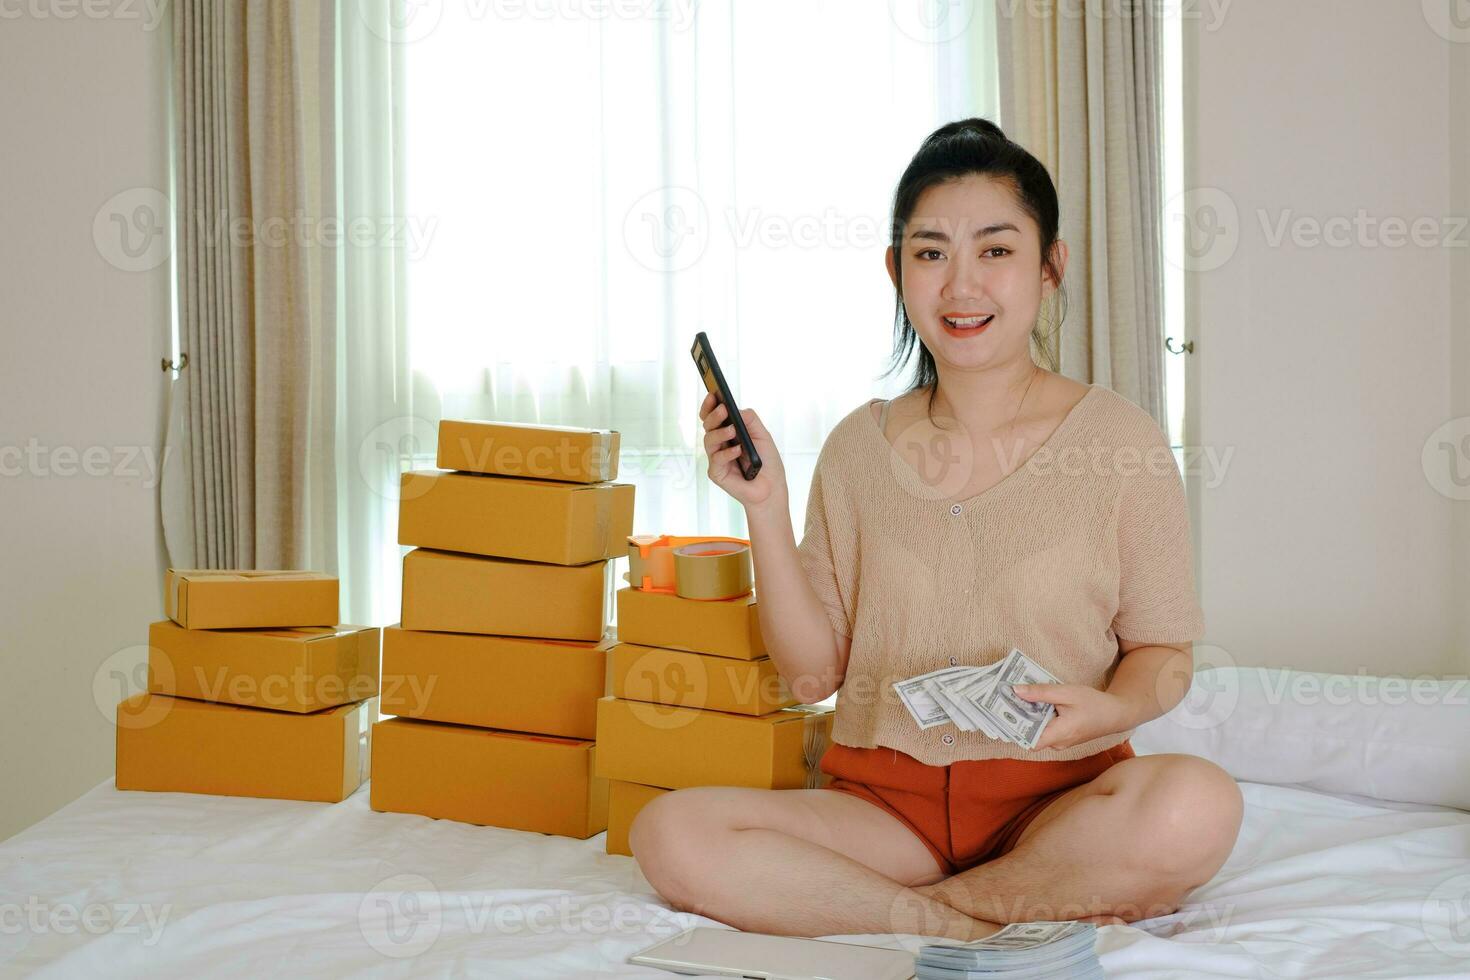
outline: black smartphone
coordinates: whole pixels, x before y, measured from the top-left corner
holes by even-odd
[[[762,462],[754,446],[732,394],[716,359],[706,333],[702,331],[696,334],[691,354],[709,392],[714,393],[718,401],[727,407],[727,418],[723,424],[734,424],[736,432],[736,440],[744,450],[737,460],[744,479],[748,481],[755,478],[761,468]]]

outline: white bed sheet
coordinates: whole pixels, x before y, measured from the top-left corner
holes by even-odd
[[[338,805],[115,790],[110,780],[0,846],[0,972],[43,977],[249,975],[555,978],[672,975],[623,963],[628,955],[691,925],[721,925],[713,920],[668,909],[629,858],[604,854],[602,834],[584,841],[370,811],[366,786]],[[1470,977],[1470,813],[1245,783],[1246,818],[1236,850],[1219,874],[1174,915],[1099,930],[1098,949],[1109,977]],[[918,950],[919,936],[843,936],[830,938]]]

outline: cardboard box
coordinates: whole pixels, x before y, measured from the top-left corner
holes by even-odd
[[[762,715],[799,703],[769,657],[746,660],[619,642],[611,649],[612,696],[624,699],[700,708],[747,715]]]
[[[473,726],[587,739],[596,737],[596,701],[607,692],[607,653],[616,641],[611,632],[600,641],[568,641],[416,631],[391,626],[384,629],[381,710],[386,714]]]
[[[605,845],[605,853],[633,856],[628,839],[630,827],[638,812],[652,799],[671,791],[667,789],[612,779],[609,783],[609,804],[608,823]]]
[[[611,483],[579,484],[433,471],[415,471],[402,474],[399,508],[399,544],[487,556],[572,565],[626,555],[633,524],[635,486]]]
[[[378,694],[380,632],[377,627],[340,626],[263,630],[188,630],[167,619],[149,625],[148,691],[155,693],[301,713],[364,700]]]
[[[337,577],[308,571],[209,570],[178,570],[169,568],[165,579],[165,615],[188,629],[264,628],[310,626],[331,626],[339,621],[339,585]]]
[[[403,629],[600,641],[607,626],[607,595],[611,587],[611,561],[601,561],[575,567],[471,556],[417,548],[404,557],[400,624]]]
[[[616,430],[562,426],[462,420],[442,420],[439,427],[436,465],[440,468],[478,473],[586,483],[609,481],[617,477],[620,437]]]
[[[598,701],[597,774],[606,778],[670,788],[706,785],[743,786],[774,789],[813,788],[823,784],[818,763],[829,742],[833,714],[830,706],[799,705],[761,716],[751,716],[605,697]]]
[[[338,802],[350,796],[367,777],[370,755],[370,725],[377,712],[374,699],[304,715],[141,692],[123,701],[117,708],[115,781],[116,789],[197,793],[328,802]]]
[[[607,829],[608,783],[595,775],[594,744],[589,741],[443,724],[397,717],[375,725],[370,804],[374,810],[419,814],[471,823],[585,839]]]
[[[625,642],[648,646],[668,648],[754,661],[767,655],[760,629],[754,593],[728,600],[700,600],[627,587],[616,592],[618,636]]]

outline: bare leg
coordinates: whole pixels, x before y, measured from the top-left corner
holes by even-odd
[[[716,918],[746,930],[781,935],[810,936],[895,933],[938,936],[965,941],[993,934],[1000,925],[981,921],[947,904],[895,882],[838,853],[784,833],[762,828],[739,829],[719,838],[723,859],[720,872],[707,879],[701,900],[684,909]],[[772,893],[772,878],[786,876],[792,889]],[[727,873],[736,868],[746,868],[746,874]]]
[[[1000,928],[908,887],[908,882],[935,881],[943,875],[929,850],[895,817],[865,800],[830,790],[769,790],[700,786],[657,797],[640,812],[630,831],[630,845],[648,881],[676,908],[713,918],[740,929],[776,935],[807,936],[895,933],[938,936],[965,941],[991,934]]]
[[[914,889],[973,916],[995,922],[1096,918],[1097,922],[1134,921],[1175,911],[1189,891],[1208,881],[1228,858],[1239,830],[1243,808],[1240,791],[1230,776],[1213,764],[1193,756],[1170,754],[1129,758],[1052,802],[1026,829],[1011,852],[942,881]]]

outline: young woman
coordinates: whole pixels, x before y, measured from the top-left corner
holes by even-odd
[[[1165,914],[1218,871],[1233,847],[1242,817],[1242,797],[1228,773],[1186,754],[1135,757],[1126,738],[1134,727],[1167,711],[1186,694],[1192,674],[1192,645],[1205,627],[1194,590],[1185,497],[1167,440],[1149,414],[1103,386],[1080,384],[1034,362],[1050,338],[1038,323],[1043,305],[1060,288],[1068,252],[1058,237],[1058,197],[1044,166],[987,120],[969,119],[945,125],[927,138],[899,181],[886,266],[897,293],[895,367],[919,346],[918,374],[904,396],[860,405],[839,422],[822,446],[812,481],[802,543],[795,544],[781,455],[755,411],[742,412],[764,466],[754,481],[742,480],[725,411],[708,396],[699,407],[711,480],[745,505],[756,567],[761,628],[770,656],[798,699],[811,704],[838,692],[832,743],[819,766],[833,781],[824,788],[791,791],[705,786],[665,794],[644,807],[630,830],[630,845],[647,879],[671,904],[753,932],[813,936],[896,932],[978,939],[1013,921],[1083,919],[1108,924]],[[948,723],[921,728],[892,687],[895,682],[949,666],[994,664],[1015,647],[1061,682],[1015,689],[1019,696],[1057,709],[1032,749]]]

